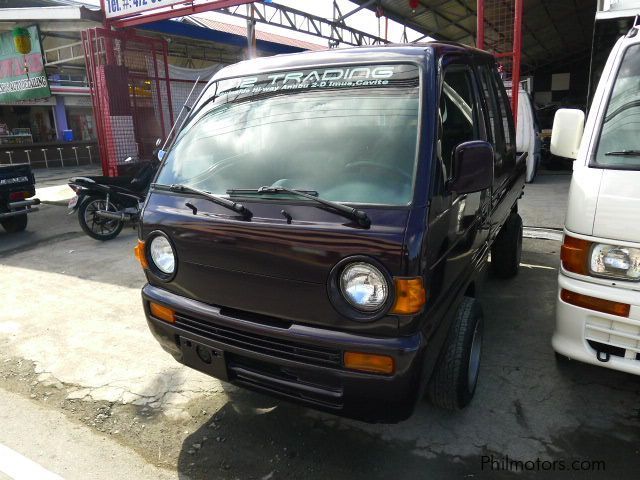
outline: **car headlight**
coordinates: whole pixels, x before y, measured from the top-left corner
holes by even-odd
[[[595,243],[591,251],[590,262],[590,269],[593,274],[606,277],[618,278],[632,281],[636,281],[640,280],[640,249],[621,246]]]
[[[172,247],[167,238],[161,235],[156,235],[151,241],[149,248],[150,257],[153,263],[162,274],[171,275],[175,272],[175,255]]]
[[[377,268],[370,264],[363,262],[349,264],[342,272],[340,276],[340,287],[342,294],[349,304],[359,310],[366,312],[372,312],[381,308],[385,303],[389,294],[389,286],[382,272]]]

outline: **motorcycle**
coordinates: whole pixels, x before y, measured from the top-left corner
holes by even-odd
[[[188,117],[182,117],[184,112],[191,112],[191,108],[187,105],[199,82],[202,77],[198,76],[170,131],[163,144],[161,139],[157,139],[153,153],[153,160],[144,164],[140,170],[132,177],[107,177],[103,176],[75,177],[70,179],[69,184],[76,194],[69,202],[68,207],[72,214],[77,211],[79,223],[83,231],[89,236],[95,239],[104,241],[116,238],[126,224],[135,228],[148,191],[152,180],[166,152],[166,148],[181,118],[183,126]],[[124,162],[128,163],[133,160],[130,156]]]
[[[157,170],[159,162],[155,160],[142,165],[134,176],[111,177],[100,176],[80,177],[71,178],[68,184],[76,194],[68,203],[69,215],[77,212],[79,223],[83,231],[92,238],[103,241],[115,239],[126,224],[135,228],[151,182]],[[131,156],[124,162],[132,162]]]

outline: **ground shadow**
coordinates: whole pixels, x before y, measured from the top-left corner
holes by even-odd
[[[461,412],[445,412],[422,402],[409,420],[396,425],[369,425],[320,413],[254,393],[235,389],[228,392],[229,400],[220,411],[184,440],[178,462],[179,478],[356,478],[556,478],[564,472],[570,478],[635,478],[640,460],[637,440],[640,429],[640,378],[631,375],[578,363],[557,363],[550,345],[557,292],[558,242],[526,240],[523,266],[518,277],[507,281],[489,278],[481,293],[485,312],[486,332],[479,388],[471,405]],[[537,463],[533,470],[516,470],[482,463],[483,458],[530,461],[557,460],[556,470],[549,470],[546,463]],[[606,471],[572,472],[570,462],[574,460],[605,461]],[[564,462],[566,470],[559,470],[560,462]]]

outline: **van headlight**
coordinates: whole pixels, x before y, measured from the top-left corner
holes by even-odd
[[[340,276],[340,289],[343,296],[350,305],[363,312],[373,312],[383,307],[389,295],[389,286],[385,277],[379,269],[368,263],[362,262],[358,262],[347,265],[342,272]]]
[[[599,276],[623,279],[632,281],[636,281],[640,280],[640,249],[621,246],[595,243],[592,248],[590,259],[590,269],[592,273]]]
[[[162,273],[166,275],[172,275],[175,271],[176,262],[174,250],[169,241],[164,235],[156,235],[151,241],[149,248],[149,253],[154,266]]]

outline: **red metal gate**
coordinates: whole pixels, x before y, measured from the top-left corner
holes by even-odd
[[[140,36],[131,31],[115,31],[102,28],[94,28],[82,32],[88,79],[91,92],[103,170],[105,175],[116,176],[123,172],[126,158],[131,157],[135,162],[150,159],[157,138],[166,138],[174,119],[167,59],[167,43],[162,39]]]
[[[503,70],[505,80],[511,81],[513,85],[519,85],[522,47],[522,34],[523,0],[477,0],[477,44],[478,48],[492,51],[498,60]],[[518,101],[518,95],[512,95],[512,107],[514,114],[514,120],[517,121]]]

